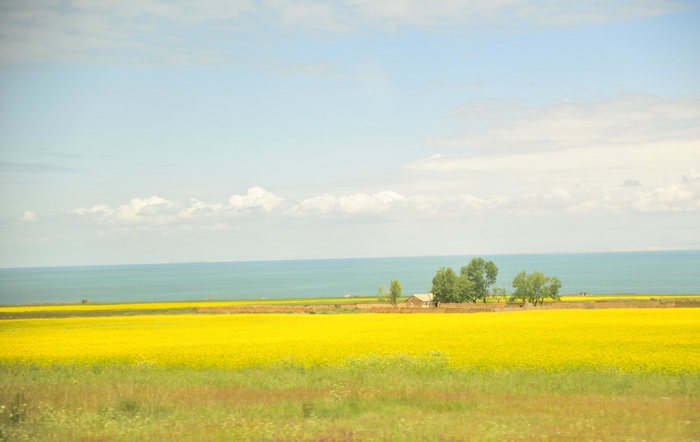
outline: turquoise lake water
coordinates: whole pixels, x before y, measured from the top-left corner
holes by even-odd
[[[167,301],[210,298],[215,299],[337,297],[375,293],[379,285],[387,286],[392,279],[400,279],[405,295],[430,292],[432,278],[440,266],[451,267],[457,272],[474,256],[439,256],[435,257],[412,257],[210,263],[0,269],[0,304],[51,302],[72,302],[85,299],[97,302]],[[506,255],[480,255],[485,259],[494,261],[499,268],[497,285],[510,288],[512,279],[518,272],[539,270],[549,276],[557,275],[563,284],[561,294],[585,292],[596,294],[621,293],[700,294],[700,251],[679,251]]]

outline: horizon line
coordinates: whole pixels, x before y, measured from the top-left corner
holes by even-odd
[[[188,261],[173,261],[123,264],[88,264],[66,265],[31,266],[9,267],[0,267],[0,270],[23,269],[53,268],[76,267],[97,267],[120,266],[149,265],[180,264],[228,263],[245,262],[272,262],[295,261],[332,260],[355,259],[378,259],[401,258],[421,258],[434,257],[467,256],[472,255],[452,254],[434,254],[432,255],[377,256],[333,258],[316,258],[268,259],[212,260]],[[600,249],[589,249],[569,251],[522,252],[504,253],[478,253],[473,255],[495,256],[502,255],[533,255],[556,254],[610,253],[641,252],[684,251],[700,250],[700,245],[692,245],[690,246],[657,246],[626,248]]]

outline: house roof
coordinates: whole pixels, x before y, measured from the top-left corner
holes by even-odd
[[[415,294],[411,296],[414,297],[418,299],[423,302],[429,302],[433,300],[433,294],[431,293],[427,293],[429,294]]]

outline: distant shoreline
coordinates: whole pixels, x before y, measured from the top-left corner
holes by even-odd
[[[653,247],[614,249],[596,249],[572,251],[517,252],[505,253],[484,253],[462,254],[430,255],[380,256],[309,258],[286,258],[252,259],[210,260],[149,262],[137,263],[113,263],[58,265],[0,267],[0,271],[11,270],[78,268],[113,267],[154,266],[183,265],[212,264],[281,263],[327,261],[376,260],[399,259],[444,258],[463,258],[475,256],[491,257],[534,256],[563,255],[584,255],[630,253],[630,254],[645,253],[686,252],[700,252],[700,245],[687,246]]]

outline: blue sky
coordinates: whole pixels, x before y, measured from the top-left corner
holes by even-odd
[[[700,3],[656,0],[559,2],[377,1],[103,2],[37,0],[32,2],[5,1],[0,8],[0,267],[199,261],[575,251],[700,247]]]

